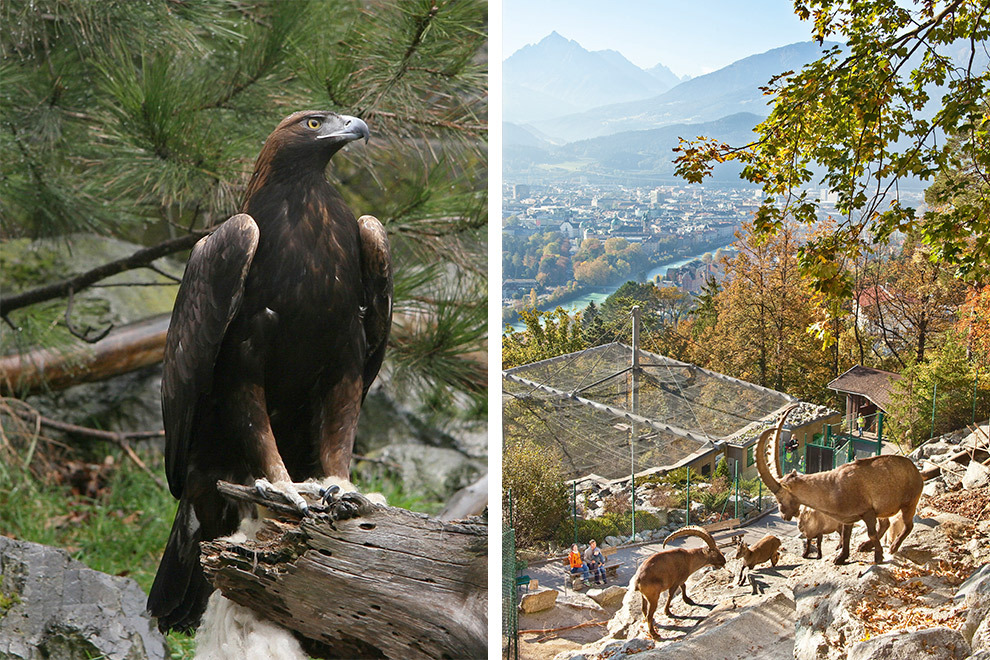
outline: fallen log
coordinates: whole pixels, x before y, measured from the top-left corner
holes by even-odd
[[[58,390],[78,383],[99,381],[161,362],[170,315],[166,313],[118,328],[99,341],[92,344],[83,344],[67,350],[41,349],[0,357],[0,396],[22,396],[45,389]]]
[[[225,596],[307,639],[306,652],[319,657],[425,659],[487,657],[487,523],[477,518],[449,523],[398,508],[378,506],[354,519],[334,521],[323,515],[301,519],[293,508],[264,499],[252,488],[220,482],[219,487],[224,496],[265,506],[278,517],[266,520],[256,539],[239,542],[220,540],[202,543],[201,562],[209,579]]]

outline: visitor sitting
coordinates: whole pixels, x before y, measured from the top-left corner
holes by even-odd
[[[585,582],[590,584],[590,574],[588,568],[584,563],[580,552],[576,543],[572,544],[568,559],[570,567],[570,573],[573,575],[580,572],[582,578]]]
[[[606,578],[604,566],[606,560],[602,553],[596,544],[596,540],[592,539],[589,543],[589,545],[584,554],[584,561],[590,570],[591,574],[594,575],[595,582],[602,585],[606,584]]]

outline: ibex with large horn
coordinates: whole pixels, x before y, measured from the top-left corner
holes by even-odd
[[[690,605],[698,605],[686,595],[685,583],[689,576],[704,566],[710,565],[720,568],[725,566],[726,561],[712,536],[702,528],[694,526],[688,526],[674,532],[664,540],[663,545],[677,538],[690,535],[702,538],[708,545],[703,547],[665,549],[650,556],[640,565],[631,583],[631,588],[637,589],[643,596],[642,609],[648,624],[649,633],[652,638],[659,639],[653,620],[660,594],[664,591],[669,592],[664,613],[669,617],[674,617],[670,609],[671,601],[679,587],[684,601]]]
[[[781,431],[788,413],[796,406],[792,405],[783,412],[775,429],[769,429],[761,434],[757,447],[757,466],[762,479],[777,499],[783,519],[788,520],[799,514],[800,505],[804,505],[822,512],[844,524],[841,531],[842,547],[834,562],[841,565],[848,559],[851,532],[854,522],[861,520],[865,523],[874,551],[876,564],[883,560],[883,549],[880,543],[880,537],[887,527],[886,520],[900,512],[904,526],[890,546],[891,553],[896,552],[913,527],[913,519],[923,486],[923,480],[918,469],[910,459],[896,455],[884,455],[856,460],[829,471],[805,475],[793,471],[778,481],[769,469],[766,456],[766,448],[770,435],[774,435],[774,457],[779,457]]]

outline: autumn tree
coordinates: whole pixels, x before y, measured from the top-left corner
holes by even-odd
[[[894,384],[888,427],[891,436],[913,447],[930,437],[960,428],[973,421],[974,409],[983,417],[990,411],[990,380],[985,377],[978,381],[978,369],[968,358],[962,338],[949,331],[944,342],[929,354],[925,361],[913,361],[902,373],[903,377]],[[931,424],[934,409],[934,426]]]
[[[836,208],[840,223],[831,235],[821,235],[800,248],[799,264],[815,290],[834,298],[851,296],[841,257],[852,259],[872,245],[886,243],[896,231],[911,233],[928,246],[931,261],[948,261],[972,279],[990,271],[990,204],[985,194],[962,200],[956,187],[949,185],[938,195],[951,209],[935,207],[923,215],[901,199],[898,183],[910,178],[930,181],[939,174],[958,183],[957,172],[973,172],[985,187],[989,153],[987,104],[990,73],[985,45],[990,34],[990,14],[984,0],[908,1],[797,0],[794,13],[810,23],[811,34],[820,42],[841,35],[846,45],[828,48],[820,58],[796,72],[782,72],[764,88],[772,103],[771,115],[756,127],[757,138],[748,145],[734,146],[707,139],[681,142],[676,172],[689,181],[700,182],[716,163],[736,159],[744,165],[741,177],[763,187],[763,200],[755,218],[754,231],[762,237],[782,230],[786,218],[808,226],[817,222],[823,208],[813,191],[825,186],[837,194]],[[943,136],[952,136],[956,144],[948,143]]]
[[[871,264],[869,280],[870,286],[860,294],[859,300],[864,317],[879,335],[883,345],[903,368],[909,363],[923,362],[930,347],[939,343],[941,337],[957,320],[956,311],[964,300],[966,288],[963,282],[954,277],[955,269],[944,262],[931,261],[929,248],[915,240],[907,240],[900,255]]]
[[[810,400],[822,400],[824,383],[828,382],[827,359],[820,346],[806,330],[812,321],[811,291],[800,277],[796,255],[799,245],[794,226],[785,225],[776,235],[761,241],[750,224],[746,224],[738,241],[739,253],[727,262],[727,276],[724,288],[715,298],[717,318],[710,332],[704,333],[699,341],[704,344],[695,353],[707,353],[708,359],[698,360],[702,365],[735,377]]]

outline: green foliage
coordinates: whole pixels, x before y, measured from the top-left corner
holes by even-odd
[[[932,415],[933,393],[935,396],[935,415],[934,434],[937,435],[963,427],[972,421],[974,386],[978,373],[975,367],[968,361],[965,347],[955,334],[949,333],[946,342],[935,351],[930,351],[926,361],[909,365],[893,388],[891,408],[886,422],[889,435],[904,447],[915,447],[932,435]],[[978,384],[976,395],[977,408],[986,411],[990,405],[990,380],[984,376]]]
[[[988,120],[986,108],[990,79],[986,51],[979,46],[990,38],[990,13],[983,2],[955,2],[939,5],[923,0],[896,3],[885,0],[804,0],[794,5],[798,17],[812,22],[812,34],[819,42],[836,35],[846,38],[845,47],[830,46],[819,59],[797,72],[785,72],[771,80],[766,89],[774,104],[770,116],[757,127],[758,138],[749,145],[737,148],[709,139],[682,142],[676,172],[689,181],[701,181],[719,161],[738,160],[744,164],[742,178],[761,185],[765,198],[755,216],[756,231],[763,236],[776,232],[787,217],[803,224],[816,224],[821,203],[810,190],[825,186],[837,193],[836,214],[843,219],[836,232],[818,237],[800,250],[800,264],[815,290],[831,297],[849,298],[845,259],[859,255],[874,242],[886,243],[895,231],[916,230],[933,249],[932,260],[946,259],[973,277],[987,273],[990,262],[990,204],[986,182]],[[929,181],[938,175],[944,182],[931,201],[951,204],[920,216],[898,198],[896,182],[909,176]],[[960,193],[982,171],[981,194],[970,198]],[[940,138],[942,134],[953,136],[954,145]]]
[[[553,538],[558,526],[567,517],[570,508],[567,488],[561,469],[561,460],[556,451],[546,448],[526,439],[506,440],[503,450],[503,513],[508,517],[511,505],[517,547],[527,547]]]
[[[419,393],[431,405],[448,407],[466,393],[476,414],[482,407],[487,376],[475,356],[484,350],[487,283],[486,4],[481,0],[309,0],[245,2],[234,0],[205,0],[194,2],[107,0],[39,0],[0,3],[0,82],[0,218],[3,238],[62,237],[84,229],[148,244],[188,231],[212,226],[236,212],[261,145],[283,116],[303,108],[327,109],[363,117],[372,130],[371,143],[342,150],[328,170],[356,215],[370,213],[382,220],[390,234],[394,260],[396,317],[416,320],[398,325],[391,341],[397,393]]]
[[[505,369],[586,349],[579,317],[571,317],[563,308],[558,306],[552,313],[535,309],[519,311],[520,319],[526,324],[526,330],[518,332],[509,326],[502,338],[502,364]]]
[[[595,539],[600,545],[606,536],[622,536],[631,534],[632,528],[632,510],[620,513],[606,513],[599,517],[595,518],[577,520],[577,543],[586,545],[591,539]],[[557,545],[565,548],[574,542],[574,526],[572,520],[568,518],[561,523],[554,539]],[[636,526],[637,532],[644,530],[657,529],[662,527],[660,519],[652,513],[646,512],[636,512]]]
[[[657,478],[656,483],[662,483],[679,489],[685,487],[688,482],[688,474],[690,471],[690,482],[696,484],[703,481],[703,477],[696,471],[690,468],[684,467],[669,471],[661,477]]]

